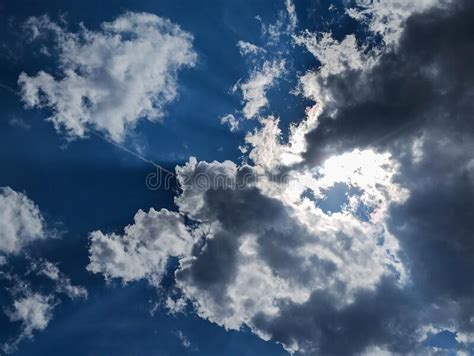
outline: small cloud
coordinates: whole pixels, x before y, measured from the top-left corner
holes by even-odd
[[[181,343],[184,348],[189,349],[196,351],[198,350],[196,346],[195,348],[188,338],[181,330],[177,330],[175,333],[176,337],[177,336]]]
[[[227,115],[221,118],[220,122],[222,123],[220,124],[228,124],[229,126],[230,131],[233,132],[238,131],[240,122],[239,121],[234,115],[230,114]]]
[[[260,47],[248,42],[244,41],[239,41],[237,44],[239,51],[242,56],[251,55],[255,55],[259,54],[267,52],[266,51],[266,50]]]
[[[27,130],[31,128],[31,125],[23,119],[18,117],[12,117],[8,122],[10,126],[25,129]]]
[[[244,116],[248,119],[251,119],[255,117],[259,114],[260,110],[268,105],[268,100],[266,96],[266,91],[274,85],[277,79],[281,77],[285,71],[285,60],[276,60],[274,61],[265,61],[260,70],[255,70],[250,74],[250,78],[245,82],[241,83],[240,81],[234,86],[233,91],[240,90],[242,93],[244,106],[243,111]]]

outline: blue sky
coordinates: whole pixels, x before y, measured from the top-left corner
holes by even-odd
[[[344,1],[292,0],[170,1],[63,1],[0,1],[0,166],[0,345],[0,353],[24,355],[278,355],[420,353],[466,355],[472,352],[474,331],[471,289],[460,275],[472,272],[472,201],[474,169],[470,95],[474,82],[469,65],[473,6],[466,1]],[[153,189],[145,183],[150,174],[172,172],[171,184]],[[202,189],[200,177],[210,184]]]

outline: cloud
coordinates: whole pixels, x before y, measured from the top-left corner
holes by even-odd
[[[244,82],[238,82],[234,87],[234,91],[240,90],[242,93],[244,106],[243,111],[244,116],[248,119],[254,118],[259,115],[260,110],[267,106],[269,102],[266,96],[266,91],[274,85],[276,80],[283,75],[285,68],[285,63],[284,59],[279,61],[265,61],[260,69],[252,71],[248,80]]]
[[[221,124],[228,124],[229,128],[231,132],[234,132],[239,130],[240,121],[233,115],[231,114],[229,114],[225,116],[220,119]]]
[[[35,241],[41,240],[46,238],[45,225],[44,220],[38,207],[25,194],[17,192],[8,187],[0,187],[0,252],[7,254],[17,254],[27,245]]]
[[[15,351],[23,340],[32,338],[34,332],[44,330],[52,318],[53,309],[60,301],[58,294],[65,294],[71,299],[87,297],[87,291],[84,287],[73,285],[68,277],[55,265],[45,260],[34,260],[25,255],[26,247],[36,241],[45,239],[53,233],[46,230],[46,223],[37,205],[24,194],[15,191],[8,187],[2,187],[0,191],[0,253],[5,254],[0,256],[0,279],[3,286],[13,300],[12,306],[3,308],[11,322],[21,322],[21,330],[18,335],[2,345],[3,351],[9,353]],[[36,292],[22,278],[34,272],[38,277],[46,277],[54,282],[54,288],[49,288],[47,284],[41,284],[41,291]],[[27,270],[21,278],[15,271],[19,268],[19,261],[27,262]],[[8,263],[14,254],[16,263]]]
[[[46,260],[42,260],[38,261],[32,261],[29,268],[29,273],[34,272],[38,275],[46,277],[55,282],[56,285],[55,290],[56,293],[62,293],[66,294],[69,298],[73,299],[80,298],[87,298],[88,293],[86,289],[81,286],[77,286],[72,284],[70,278],[65,275],[56,265]]]
[[[239,49],[239,51],[242,56],[251,55],[255,55],[260,54],[266,52],[266,50],[260,47],[248,42],[244,41],[238,41],[237,45]]]
[[[369,28],[373,33],[381,36],[387,45],[396,45],[396,44],[404,29],[405,22],[411,15],[422,12],[432,7],[443,3],[443,0],[421,0],[415,1],[393,0],[377,0],[373,1],[359,0],[355,0],[355,7],[346,9],[347,14],[353,18],[367,23]],[[445,3],[451,0],[446,0]]]
[[[43,70],[33,77],[21,72],[18,82],[21,87],[23,100],[27,107],[47,108],[51,110],[51,116],[47,119],[53,123],[57,131],[63,131],[71,138],[84,138],[91,129],[103,132],[113,140],[119,142],[123,140],[127,132],[141,120],[157,121],[164,116],[165,105],[175,99],[178,94],[177,74],[182,68],[195,66],[196,54],[192,47],[193,37],[168,20],[152,14],[128,12],[112,21],[103,23],[99,31],[93,31],[81,26],[77,33],[69,32],[53,22],[46,16],[30,18],[24,26],[31,31],[33,39],[40,40],[50,33],[55,41],[61,73],[57,78]]]
[[[474,7],[469,1],[459,1],[412,15],[407,21],[396,48],[386,50],[371,68],[353,69],[349,68],[320,82],[324,106],[317,124],[307,135],[306,164],[310,166],[324,162],[328,157],[359,147],[387,151],[400,162],[400,172],[397,181],[411,192],[404,204],[392,206],[389,210],[388,228],[397,238],[411,273],[414,288],[407,288],[404,295],[416,294],[422,305],[399,302],[397,306],[407,308],[415,318],[413,322],[419,332],[430,326],[439,331],[450,330],[463,336],[459,347],[468,350],[474,339],[472,322],[467,320],[467,315],[472,316],[472,288],[463,278],[473,271],[471,236],[474,188],[472,176],[473,148],[472,124],[474,76],[468,58],[472,57]],[[413,351],[414,343],[404,343],[407,351]]]
[[[53,311],[59,302],[53,294],[46,294],[33,292],[30,287],[15,275],[7,275],[6,278],[11,279],[14,284],[12,288],[12,295],[14,300],[11,306],[4,309],[5,313],[11,322],[19,322],[21,330],[18,335],[2,345],[2,350],[6,353],[11,353],[17,350],[19,344],[26,339],[32,339],[34,331],[41,331],[45,329],[53,318]],[[6,277],[2,273],[1,277]]]
[[[397,137],[405,137],[407,133],[425,125],[447,125],[449,116],[455,118],[452,125],[469,125],[469,89],[473,84],[466,45],[471,40],[467,34],[471,30],[470,9],[466,6],[466,13],[460,14],[459,4],[448,9],[436,8],[423,14],[415,15],[407,21],[406,29],[396,50],[391,50],[384,54],[370,70],[351,70],[329,77],[323,86],[325,101],[324,111],[318,119],[318,127],[306,135],[310,146],[306,155],[308,160],[317,161],[334,152],[347,150],[355,146],[366,146],[385,147]]]
[[[194,221],[192,236],[202,237],[194,241],[194,246],[179,251],[179,267],[176,271],[176,285],[184,297],[192,302],[198,315],[226,328],[238,330],[245,325],[265,340],[274,338],[293,351],[304,349],[304,340],[281,339],[264,325],[260,325],[261,319],[277,321],[288,305],[306,305],[314,293],[320,293],[333,302],[335,308],[346,308],[354,302],[360,293],[374,293],[386,277],[399,287],[406,283],[406,271],[398,256],[399,249],[396,240],[385,228],[385,213],[389,205],[400,203],[406,198],[402,189],[392,181],[398,167],[389,157],[369,152],[355,152],[342,160],[352,164],[346,168],[360,173],[361,180],[351,174],[332,176],[324,169],[307,173],[306,178],[297,174],[288,178],[288,182],[275,181],[267,176],[268,170],[246,165],[239,166],[232,162],[199,162],[193,158],[185,165],[176,169],[182,193],[174,200],[180,212]],[[176,227],[167,228],[155,211],[148,224],[141,224],[137,219],[132,227],[136,233],[130,233],[131,227],[127,228],[124,237],[114,236],[99,240],[92,233],[91,248],[91,265],[112,266],[115,268],[93,268],[107,277],[118,277],[126,281],[145,279],[156,286],[164,267],[160,261],[177,254],[168,252],[167,244],[160,243],[164,233],[176,245]],[[325,197],[325,191],[332,188],[338,181],[354,188],[348,203],[338,213],[323,212],[315,202]],[[123,271],[136,270],[136,263],[149,260],[159,265],[158,272],[147,267],[144,272],[130,274]],[[104,240],[120,246],[112,264],[111,253],[98,253]],[[356,207],[360,205],[371,209],[370,221],[359,217]],[[126,245],[128,254],[135,255],[136,246],[141,246],[140,258],[121,258]],[[147,241],[151,230],[159,243],[159,252]],[[316,200],[302,198],[307,190],[311,190]],[[173,302],[166,302],[173,308]]]
[[[166,268],[167,263],[170,257],[178,257],[188,254],[194,242],[193,237],[185,226],[183,217],[176,213],[163,209],[156,212],[152,207],[149,212],[138,211],[134,218],[134,224],[127,226],[123,235],[118,235],[114,233],[107,234],[100,231],[95,231],[90,234],[90,262],[87,268],[90,272],[103,274],[105,278],[119,278],[125,283],[146,278],[154,285],[158,285]]]
[[[190,341],[186,335],[180,330],[179,330],[175,332],[175,334],[181,343],[182,346],[186,349],[192,349],[193,351],[197,351],[197,349],[195,349]]]
[[[300,306],[306,304],[313,293],[320,293],[333,302],[335,308],[342,308],[353,303],[360,291],[373,292],[385,277],[403,285],[406,277],[404,268],[397,256],[399,247],[393,236],[384,228],[387,206],[405,200],[404,192],[392,180],[397,168],[389,157],[367,152],[355,152],[341,160],[354,167],[342,167],[346,175],[330,176],[331,169],[308,172],[306,177],[290,176],[287,183],[269,181],[252,166],[237,166],[231,162],[199,162],[192,160],[177,171],[183,193],[175,200],[181,212],[205,226],[205,243],[199,252],[180,260],[180,267],[176,272],[177,285],[194,304],[200,316],[227,328],[238,329],[245,324],[265,340],[277,336],[257,324],[263,314],[269,320],[277,319],[288,304]],[[300,196],[313,187],[313,195],[322,199],[335,182],[344,182],[365,193],[356,194],[350,199],[371,208],[371,216],[368,222],[359,217],[354,205],[349,204],[339,212],[325,214],[314,201]],[[302,347],[297,340],[276,339],[295,352]],[[380,174],[372,170],[374,166],[380,167]],[[360,172],[361,180],[357,181],[356,171]],[[364,155],[362,159],[356,159],[357,155]]]
[[[310,53],[314,55],[321,63],[321,67],[318,71],[319,77],[326,78],[330,75],[335,75],[349,69],[362,69],[370,65],[371,58],[369,54],[365,54],[363,48],[359,48],[355,35],[348,35],[340,42],[334,39],[331,34],[326,32],[315,34],[307,31],[302,34],[295,37],[295,42],[300,45],[304,45]]]
[[[8,292],[9,297],[12,301],[10,306],[4,306],[4,312],[12,323],[19,322],[20,330],[1,346],[2,350],[7,353],[11,353],[17,350],[20,343],[28,339],[32,339],[35,332],[45,330],[53,318],[53,312],[56,306],[60,304],[62,300],[61,295],[67,295],[70,299],[87,298],[87,290],[83,287],[72,284],[70,279],[54,264],[46,260],[42,259],[36,260],[27,256],[22,262],[26,262],[26,272],[17,273],[18,268],[18,264],[13,263],[8,265],[8,269],[3,267],[0,271],[0,279],[4,288]],[[35,275],[35,287],[26,280],[33,272]],[[46,283],[46,279],[52,281],[53,285]]]
[[[466,0],[437,7],[400,9],[391,1],[390,16],[403,12],[403,31],[383,33],[388,46],[378,50],[367,66],[364,49],[350,36],[339,42],[328,35],[320,37],[305,33],[299,40],[321,60],[322,67],[306,74],[300,80],[306,95],[317,101],[302,122],[290,126],[288,140],[283,139],[278,118],[260,118],[261,127],[246,135],[248,158],[242,165],[231,162],[200,162],[194,158],[175,170],[181,190],[175,201],[180,213],[193,222],[187,227],[195,238],[193,246],[178,256],[179,264],[175,272],[176,287],[180,292],[180,311],[188,298],[198,315],[225,328],[238,330],[246,326],[263,339],[279,342],[290,352],[306,354],[426,354],[433,351],[424,341],[440,331],[448,330],[456,334],[460,352],[468,353],[474,341],[472,286],[466,278],[474,272],[472,237],[474,184],[473,129],[472,124],[474,76],[470,60],[473,56],[474,5]],[[375,1],[371,11],[383,11]],[[254,97],[265,97],[265,91],[259,90]],[[137,278],[155,279],[142,272]]]
[[[52,311],[55,305],[53,297],[49,295],[45,296],[37,293],[33,293],[23,298],[16,300],[13,305],[12,309],[6,313],[12,322],[19,321],[23,324],[23,334],[27,337],[31,337],[34,330],[44,330],[47,326],[52,318]]]
[[[289,30],[290,32],[294,32],[297,26],[298,22],[295,5],[294,4],[292,0],[285,0],[285,4],[288,15],[289,25]]]

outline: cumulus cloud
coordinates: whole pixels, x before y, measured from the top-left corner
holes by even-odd
[[[284,182],[275,182],[253,166],[238,166],[231,162],[198,162],[193,159],[177,171],[183,193],[175,200],[181,212],[208,227],[205,231],[206,241],[201,251],[181,260],[176,275],[177,284],[184,294],[193,301],[199,315],[227,328],[236,329],[246,325],[264,339],[272,338],[274,334],[258,324],[263,316],[268,320],[277,320],[288,304],[305,305],[315,293],[334,301],[336,308],[343,308],[353,303],[361,292],[373,293],[384,278],[392,279],[401,286],[405,283],[407,274],[398,256],[399,247],[396,239],[385,229],[386,213],[389,205],[404,202],[407,193],[392,181],[398,166],[387,157],[367,151],[348,154],[320,169],[288,176]],[[324,212],[318,205],[318,199],[324,199],[327,190],[341,181],[359,192],[350,194],[347,204],[337,212]],[[296,336],[289,340],[280,340],[288,350],[296,351],[303,348]],[[371,211],[368,221],[358,215],[358,207],[363,206]],[[308,190],[312,191],[313,199],[302,197]],[[334,175],[334,166],[340,166],[338,175]],[[222,267],[218,270],[214,269],[215,264]]]
[[[0,187],[0,252],[7,254],[17,254],[27,245],[35,241],[41,240],[46,238],[44,220],[38,207],[35,203],[28,198],[25,194],[17,192],[8,187]]]
[[[260,110],[267,106],[269,102],[266,96],[266,91],[274,85],[277,79],[281,77],[284,73],[285,67],[285,61],[281,60],[281,61],[275,60],[277,61],[265,61],[259,70],[255,70],[250,73],[250,78],[246,81],[237,83],[234,87],[234,91],[240,90],[242,94],[244,103],[243,112],[244,116],[248,119],[254,118],[259,115]]]
[[[0,272],[0,278],[10,283],[11,287],[7,289],[10,293],[13,300],[12,304],[8,307],[4,307],[4,312],[12,323],[19,323],[20,332],[1,346],[2,350],[6,353],[10,353],[16,351],[21,342],[28,339],[32,339],[35,331],[41,331],[45,329],[53,318],[53,311],[59,302],[54,293],[34,292],[28,284],[15,274],[11,273]]]
[[[4,352],[9,353],[16,351],[20,343],[33,337],[36,332],[45,330],[53,318],[53,313],[56,306],[60,304],[62,300],[61,296],[65,295],[71,299],[83,298],[87,298],[87,291],[84,287],[72,284],[70,278],[65,275],[55,264],[43,259],[36,260],[26,256],[26,272],[18,273],[18,267],[14,264],[10,265],[8,269],[4,268],[0,271],[0,280],[4,282],[3,286],[10,296],[11,304],[3,308],[4,312],[12,323],[11,327],[13,328],[14,323],[19,323],[19,331],[1,346]],[[35,273],[36,278],[36,282],[39,282],[41,287],[34,287],[25,278]],[[53,281],[52,285],[46,281]]]
[[[353,303],[360,293],[373,293],[383,279],[393,280],[395,285],[404,286],[408,274],[400,260],[397,241],[385,228],[385,213],[389,205],[403,202],[407,193],[392,180],[398,166],[387,156],[368,151],[352,153],[338,162],[328,162],[328,167],[293,175],[283,182],[272,180],[265,168],[245,165],[239,166],[232,162],[199,162],[193,158],[185,165],[176,169],[182,192],[175,200],[180,212],[196,222],[193,235],[201,237],[193,248],[181,249],[178,269],[175,276],[177,285],[184,297],[192,302],[199,315],[226,328],[239,330],[245,324],[265,340],[276,336],[264,324],[260,325],[262,318],[276,321],[288,304],[301,306],[309,302],[315,292],[335,302],[335,308],[344,308]],[[353,189],[346,204],[337,212],[324,212],[317,204],[334,185],[342,182]],[[120,277],[126,281],[145,278],[156,285],[155,273],[139,272],[128,278],[126,272],[136,265],[135,260],[115,257],[114,267],[119,265],[120,271],[100,268],[94,270],[110,277]],[[152,255],[154,264],[172,254],[160,243],[156,250],[143,243],[144,257],[136,260],[148,261]],[[104,255],[96,252],[101,244],[93,232],[91,242],[91,264],[109,264],[111,252]],[[162,236],[162,231],[168,231],[170,241],[177,242],[175,235],[160,223],[161,218],[153,214],[154,236]],[[280,340],[289,351],[304,350],[304,345],[294,336],[289,340]],[[121,248],[114,256],[122,256],[122,245],[133,246],[139,243],[128,244],[130,232],[123,237],[111,237]],[[144,226],[132,239],[146,240],[150,229],[136,221],[134,225]],[[369,220],[358,215],[360,205],[371,211]],[[332,166],[344,165],[339,168],[340,174],[331,176]],[[313,199],[303,197],[308,190],[312,191]],[[172,310],[176,303],[166,300]],[[164,266],[160,264],[158,276],[162,273]],[[134,246],[126,251],[135,251]]]
[[[474,270],[472,240],[474,206],[472,100],[474,77],[471,64],[473,42],[474,6],[470,1],[461,0],[441,7],[399,9],[396,0],[390,11],[404,14],[394,27],[405,25],[404,31],[383,33],[386,42],[396,41],[396,46],[388,46],[368,65],[354,36],[341,41],[305,34],[299,40],[321,60],[322,68],[300,78],[316,102],[302,122],[290,126],[288,140],[283,139],[277,118],[260,119],[261,127],[245,136],[249,160],[242,164],[231,162],[200,162],[194,158],[175,170],[181,190],[175,201],[180,213],[193,221],[186,232],[196,238],[178,257],[179,265],[175,272],[176,287],[182,292],[177,302],[166,299],[170,309],[182,310],[185,298],[191,302],[198,315],[228,329],[239,329],[245,325],[263,339],[278,341],[290,352],[306,354],[426,354],[432,351],[424,341],[444,329],[456,334],[460,352],[468,353],[474,340],[472,285],[465,280]],[[156,281],[151,274],[137,273],[135,277]],[[255,90],[249,97],[265,97],[265,91]],[[379,2],[364,3],[375,12]],[[260,111],[248,109],[250,118]],[[426,7],[433,2],[418,2]]]
[[[43,295],[34,293],[15,301],[11,309],[6,312],[11,321],[15,322],[18,321],[22,323],[23,329],[23,335],[26,337],[31,337],[34,330],[42,330],[46,328],[52,318],[52,311],[55,305],[54,298],[50,295]]]
[[[123,235],[118,235],[114,233],[107,234],[100,231],[91,232],[90,239],[91,243],[89,251],[90,255],[90,263],[87,268],[90,272],[103,274],[106,279],[119,278],[125,283],[145,278],[149,279],[150,283],[158,285],[166,268],[169,257],[178,257],[188,254],[193,245],[194,239],[184,224],[184,218],[177,213],[164,209],[157,211],[151,208],[148,214],[140,210],[135,216],[133,224],[126,227]]]
[[[57,130],[66,132],[69,138],[81,138],[87,135],[89,128],[103,132],[116,141],[122,141],[127,132],[143,119],[154,121],[161,119],[164,115],[165,105],[175,99],[178,94],[177,74],[180,69],[195,66],[196,54],[192,47],[193,36],[168,20],[152,14],[128,12],[111,22],[104,22],[98,31],[89,30],[82,25],[78,33],[69,32],[53,22],[46,16],[30,18],[24,26],[31,31],[33,39],[41,39],[50,33],[55,41],[61,73],[57,76],[41,71],[33,76],[24,73],[20,74],[18,81],[22,91],[22,98],[27,107],[48,108],[52,112],[48,120],[52,122]]]

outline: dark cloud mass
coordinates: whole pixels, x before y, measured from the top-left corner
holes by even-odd
[[[319,126],[307,135],[309,148],[306,154],[306,164],[317,164],[330,155],[356,148],[370,147],[389,152],[402,163],[398,181],[410,190],[410,197],[406,203],[392,208],[389,227],[401,243],[405,262],[410,270],[412,284],[403,290],[392,289],[389,282],[380,285],[376,292],[360,294],[354,304],[341,310],[332,310],[325,296],[314,294],[306,305],[288,305],[277,320],[260,315],[255,322],[258,327],[271,333],[277,341],[290,344],[295,340],[304,345],[310,354],[351,354],[361,352],[372,345],[377,345],[394,352],[416,352],[415,331],[423,325],[432,325],[465,333],[473,333],[474,307],[472,301],[474,286],[470,281],[474,268],[474,66],[474,3],[470,1],[458,1],[409,17],[398,47],[382,56],[378,64],[369,71],[350,70],[329,78],[324,87],[334,97],[321,116]],[[419,142],[419,158],[414,158],[413,143],[416,138]]]
[[[320,161],[332,153],[345,151],[351,148],[369,146],[385,148],[391,145],[400,138],[404,139],[411,133],[419,128],[436,126],[449,130],[473,132],[472,118],[474,91],[474,70],[472,63],[474,56],[474,2],[461,0],[445,6],[432,8],[424,13],[414,15],[408,19],[398,46],[382,56],[378,63],[370,70],[349,70],[344,73],[330,76],[324,88],[333,98],[319,118],[319,126],[306,136],[310,146],[306,154],[307,161],[311,163]]]

